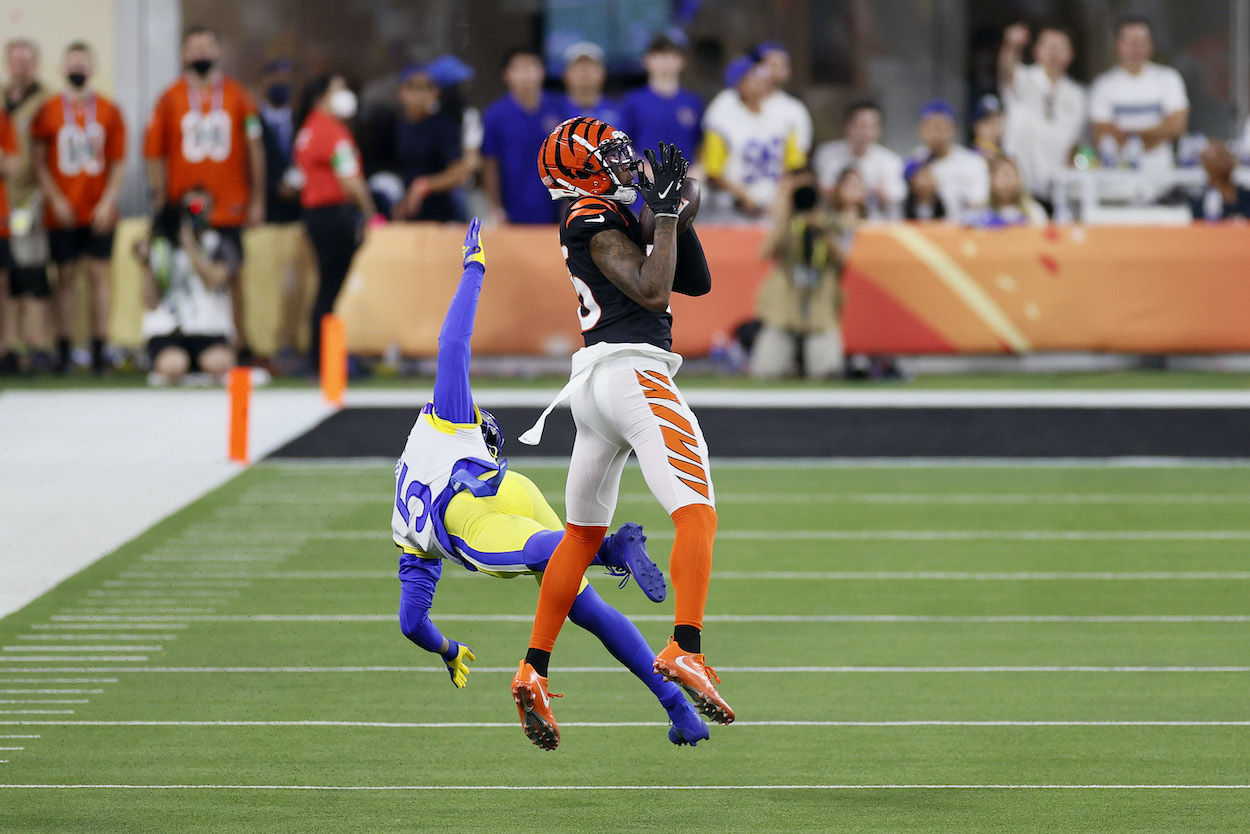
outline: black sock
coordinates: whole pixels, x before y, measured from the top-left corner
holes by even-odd
[[[548,676],[548,670],[551,653],[546,651],[533,648],[529,648],[525,659],[535,670],[538,675],[545,678]]]
[[[93,338],[91,341],[92,365],[94,371],[101,371],[104,367],[104,340],[100,338]]]
[[[57,340],[58,364],[58,370],[65,372],[70,369],[72,362],[72,346],[69,338],[61,338]]]
[[[673,638],[684,651],[696,654],[701,653],[701,630],[695,627],[687,625],[675,625],[673,631]]]

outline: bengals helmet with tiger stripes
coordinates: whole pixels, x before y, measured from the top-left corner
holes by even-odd
[[[628,135],[599,120],[586,117],[574,117],[560,124],[543,142],[538,157],[538,168],[540,177],[553,199],[595,196],[627,204],[634,202],[638,192],[633,185],[635,172],[641,167],[641,161],[633,149]]]

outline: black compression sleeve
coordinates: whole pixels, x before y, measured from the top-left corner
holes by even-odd
[[[711,288],[711,275],[703,249],[693,227],[677,237],[677,259],[672,290],[677,293],[690,296],[700,296],[708,293]]]

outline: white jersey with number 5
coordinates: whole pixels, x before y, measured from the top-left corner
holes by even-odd
[[[463,564],[452,548],[443,525],[443,511],[458,489],[451,483],[452,474],[462,461],[469,461],[476,476],[499,471],[481,433],[480,423],[458,424],[441,419],[435,414],[431,403],[426,405],[412,428],[405,448],[396,465],[395,499],[392,509],[392,529],[394,542],[403,549],[452,559]],[[466,564],[471,571],[477,569]]]

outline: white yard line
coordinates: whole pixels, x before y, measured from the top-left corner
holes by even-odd
[[[713,571],[713,579],[738,580],[931,580],[956,581],[1113,581],[1250,580],[1250,571],[1203,572],[1199,571],[1168,572],[1164,571],[1144,572],[1037,572],[901,571]],[[277,580],[375,580],[396,581],[395,571],[293,571],[270,571],[242,574],[254,579]],[[445,578],[468,578],[470,573],[453,572]]]
[[[100,689],[0,689],[0,694],[101,694],[106,690]]]
[[[719,530],[716,535],[719,541],[936,541],[1242,541],[1250,541],[1250,530],[1012,530],[909,530],[887,529],[845,530],[729,530]],[[306,534],[305,538],[313,540],[334,540],[390,542],[390,531],[378,529],[328,531]],[[675,536],[671,530],[647,531],[648,540],[671,540]]]
[[[1127,727],[1250,727],[1250,721],[1229,720],[905,720],[883,721],[789,720],[768,721],[735,721],[732,727],[817,727],[840,728],[967,727],[1001,728],[1076,727],[1104,728]],[[41,720],[20,723],[41,726],[140,727],[332,727],[404,729],[515,729],[518,722],[414,722],[303,720],[115,720],[93,721],[61,720],[57,721]],[[598,728],[632,728],[668,726],[667,722],[620,722],[593,721],[589,722],[561,722],[561,727]]]
[[[85,704],[90,703],[89,699],[2,699],[0,704],[10,705],[25,704],[31,704],[52,705],[57,704],[61,705],[70,704]]]
[[[839,571],[817,572],[793,571],[713,571],[712,579],[735,580],[869,581],[1133,581],[1239,581],[1250,580],[1250,571],[1200,572],[979,572],[953,571]]]
[[[2,646],[0,650],[6,652],[104,652],[127,651],[131,652],[140,651],[160,651],[164,647],[157,645],[140,646],[132,645],[101,646],[97,645],[67,645],[63,646],[51,645],[25,645],[21,646]]]
[[[113,629],[124,630],[184,630],[189,627],[187,623],[170,622],[158,624],[145,624],[141,623],[129,624],[103,623],[90,624],[84,623],[62,623],[34,624],[30,626],[34,630],[66,630],[101,631]]]
[[[17,640],[46,641],[56,640],[65,641],[76,641],[117,640],[121,641],[136,640],[172,640],[177,639],[177,635],[169,634],[162,634],[140,633],[136,634],[116,633],[94,634],[58,634],[25,634],[16,636]]]
[[[1100,791],[1142,790],[1248,790],[1250,784],[880,784],[702,785],[589,785],[585,784],[528,786],[506,785],[397,785],[381,786],[359,785],[239,785],[187,784],[0,784],[0,789],[99,790],[249,790],[272,791],[360,791],[445,792],[468,791],[503,792],[660,791],[688,791],[861,790],[1092,790]]]
[[[75,710],[0,710],[0,715],[70,715],[75,714]],[[10,722],[0,722],[1,723],[12,723]]]
[[[848,615],[777,615],[761,614],[757,615],[705,615],[704,621],[717,623],[1033,623],[1250,623],[1250,615],[935,615]],[[252,614],[248,615],[200,615],[188,618],[198,622],[389,622],[395,619],[394,614]],[[434,619],[449,622],[532,622],[533,614],[471,614],[439,613]],[[634,622],[672,622],[672,615],[626,614]],[[93,615],[55,615],[54,618],[95,621],[101,618]],[[136,618],[124,616],[106,618],[128,622]],[[161,617],[145,617],[140,619],[160,621]]]
[[[31,683],[37,684],[60,683],[118,683],[120,679],[114,678],[50,678],[46,677],[34,678],[18,678],[0,677],[0,684]],[[48,672],[54,672],[59,671],[54,669],[49,669]],[[46,670],[37,670],[41,672]]]
[[[58,663],[65,662],[144,662],[148,660],[148,656],[111,656],[107,655],[95,656],[34,656],[17,655],[5,657],[0,655],[0,663],[7,662],[54,662]]]
[[[822,666],[720,667],[721,672],[745,674],[970,674],[1003,673],[1155,673],[1163,674],[1250,673],[1250,666],[1118,666],[1064,665],[1004,666]],[[144,666],[101,670],[89,669],[60,669],[56,671],[106,671],[117,673],[206,673],[220,674],[401,673],[445,674],[445,668],[430,666],[304,666],[280,667],[162,667]],[[628,669],[618,666],[606,667],[559,667],[559,674],[608,674],[629,673]],[[499,667],[474,667],[472,672],[484,674],[516,674],[515,666]],[[107,658],[83,658],[83,660],[103,660]]]

